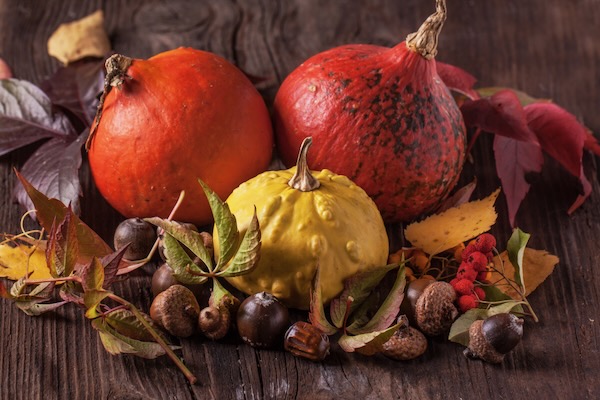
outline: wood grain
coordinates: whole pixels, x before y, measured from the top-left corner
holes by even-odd
[[[103,348],[96,333],[77,308],[68,306],[55,313],[36,318],[27,317],[8,302],[0,300],[0,399],[396,399],[509,399],[600,399],[600,315],[600,275],[596,268],[600,261],[600,195],[598,159],[586,153],[583,167],[594,189],[590,200],[570,217],[565,212],[578,193],[578,182],[548,157],[543,173],[533,179],[533,187],[517,217],[518,226],[532,234],[531,247],[546,249],[562,259],[554,273],[530,298],[542,322],[527,322],[524,340],[500,367],[464,359],[461,346],[435,338],[423,358],[399,364],[380,356],[368,357],[345,353],[334,345],[332,355],[322,363],[312,363],[281,351],[259,351],[244,345],[233,334],[218,344],[196,337],[181,341],[183,358],[200,380],[191,387],[167,358],[150,361],[128,356],[110,356]],[[46,54],[46,39],[60,23],[79,18],[101,8],[105,13],[106,27],[115,51],[135,57],[146,57],[182,45],[213,51],[232,61],[250,75],[263,78],[257,85],[269,106],[283,78],[306,58],[330,47],[350,43],[371,43],[390,46],[405,39],[433,10],[433,1],[343,0],[328,2],[309,0],[98,1],[55,0],[50,3],[27,0],[0,0],[0,56],[11,66],[16,77],[39,83],[60,65]],[[550,98],[574,114],[595,132],[600,132],[599,94],[600,68],[600,3],[596,0],[528,0],[448,1],[448,19],[440,40],[438,59],[464,68],[477,77],[481,86],[507,86],[521,89],[536,97]],[[21,166],[35,147],[31,146],[0,159],[0,231],[16,232],[22,210],[10,198],[15,179],[12,168]],[[82,170],[82,218],[108,240],[121,218],[99,197],[85,164]],[[489,136],[482,137],[473,152],[473,164],[466,165],[462,183],[478,178],[477,196],[487,195],[498,186]],[[118,286],[118,293],[146,310],[151,300],[148,284],[152,266]],[[511,230],[506,218],[501,218],[492,231],[502,241],[507,239]],[[389,226],[392,248],[401,246],[401,226]],[[503,197],[497,204],[500,215],[507,215]]]

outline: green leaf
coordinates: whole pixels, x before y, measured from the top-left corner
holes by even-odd
[[[171,221],[164,219],[155,217],[144,219],[148,222],[161,228],[190,250],[194,255],[198,256],[209,269],[212,270],[213,264],[211,253],[206,248],[202,237],[199,232],[197,232],[175,221]],[[168,252],[168,246],[164,243],[166,251]]]
[[[164,252],[168,263],[173,270],[173,276],[180,282],[184,284],[200,284],[206,282],[207,278],[206,277],[192,274],[189,270],[199,273],[207,273],[197,265],[196,265],[185,250],[175,238],[168,233],[165,233],[163,237]]]
[[[310,295],[310,306],[309,319],[312,325],[320,329],[324,333],[328,335],[332,335],[336,333],[338,329],[335,327],[328,321],[324,310],[322,293],[320,281],[320,268],[318,264],[316,270],[313,280]]]
[[[41,304],[36,302],[32,303],[23,303],[17,302],[16,306],[23,311],[26,315],[31,316],[38,316],[50,311],[52,311],[58,308],[67,303],[67,301],[60,301],[62,302],[48,303]]]
[[[210,304],[216,307],[223,303],[224,299],[228,297],[233,297],[233,295],[220,283],[218,279],[214,278],[212,280],[213,285],[213,289],[210,297],[209,304]]]
[[[485,293],[485,302],[496,303],[503,302],[512,303],[514,299],[500,290],[497,286],[489,286],[487,285],[482,287]],[[523,313],[524,310],[519,302],[517,302],[512,309],[514,313]]]
[[[216,269],[218,270],[229,262],[234,255],[236,251],[238,243],[238,232],[236,218],[231,212],[228,205],[219,198],[217,194],[208,187],[203,181],[199,180],[208,200],[214,218],[215,224],[219,239],[219,258]]]
[[[448,340],[457,343],[468,346],[469,340],[469,329],[472,323],[477,320],[484,319],[488,316],[488,310],[478,308],[474,308],[469,310],[456,319],[452,325],[449,333]]]
[[[330,314],[333,324],[338,328],[342,328],[346,315],[355,311],[357,307],[361,305],[373,290],[381,281],[386,274],[391,270],[398,267],[397,263],[384,266],[355,274],[344,281],[344,289],[339,297],[332,300],[330,304]],[[347,301],[350,296],[354,299],[350,304],[350,311],[348,307],[349,302]]]
[[[530,234],[524,232],[517,228],[516,228],[508,241],[507,246],[508,257],[515,269],[514,279],[518,285],[522,288],[524,293],[526,292],[522,278],[523,276],[523,258],[525,249],[530,236]]]
[[[94,318],[99,315],[98,308],[99,304],[111,293],[103,289],[104,279],[104,267],[97,258],[94,257],[91,262],[79,270],[82,287],[84,291],[83,296],[83,301],[87,311],[84,315],[88,318]]]
[[[261,241],[261,233],[255,207],[253,216],[240,245],[231,262],[217,275],[225,277],[233,277],[246,274],[252,271],[257,266],[260,257]]]
[[[93,327],[99,332],[102,343],[106,350],[111,354],[115,355],[124,353],[125,354],[131,354],[148,359],[153,359],[165,354],[165,351],[158,343],[150,341],[144,341],[133,339],[121,334],[104,322],[102,318],[97,318],[92,323]]]
[[[371,332],[353,336],[346,335],[342,335],[338,341],[338,343],[343,350],[347,352],[357,352],[357,353],[370,356],[382,351],[382,347],[400,327],[402,323],[398,323],[384,330]]]
[[[49,198],[34,188],[22,175],[15,171],[25,190],[35,206],[37,218],[40,224],[46,231],[50,231],[54,221],[64,221],[68,209],[63,203],[56,199]],[[79,262],[83,264],[90,261],[94,257],[100,257],[111,253],[112,249],[107,243],[77,216],[73,213],[72,218],[76,227],[76,232],[79,254]]]
[[[360,334],[375,331],[380,331],[389,327],[395,321],[400,309],[401,304],[404,298],[404,291],[406,284],[406,278],[404,264],[398,268],[397,276],[393,286],[382,304],[376,313],[367,324],[361,327],[359,326],[352,326],[348,327],[348,332],[355,334]]]
[[[507,301],[503,303],[494,306],[487,309],[488,313],[487,317],[494,315],[502,313],[518,313],[516,314],[522,313],[522,306],[523,302],[514,300],[512,301]]]
[[[64,219],[58,223],[53,223],[48,236],[46,251],[46,258],[47,264],[53,277],[63,277],[71,275],[75,268],[79,255],[76,228],[74,215],[70,207],[68,207]]]
[[[127,309],[117,309],[109,312],[105,313],[103,317],[107,324],[108,324],[120,334],[135,340],[144,341],[155,341],[151,333],[147,329],[141,321],[137,318],[133,312]],[[152,319],[148,315],[143,314],[147,322],[154,326]],[[156,332],[160,334],[160,332],[157,328]]]

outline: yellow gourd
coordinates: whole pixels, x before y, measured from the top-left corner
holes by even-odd
[[[309,309],[311,283],[319,264],[323,300],[327,302],[341,293],[344,280],[358,272],[386,264],[388,253],[388,239],[382,218],[375,204],[365,192],[345,176],[337,175],[326,169],[311,175],[306,163],[306,154],[312,140],[308,138],[303,142],[298,159],[298,165],[287,170],[265,172],[247,181],[234,190],[226,201],[237,220],[240,233],[244,233],[256,207],[262,238],[261,254],[258,266],[249,274],[227,279],[233,286],[248,294],[264,291],[271,293],[291,308]],[[215,231],[215,250],[218,256],[218,237]]]

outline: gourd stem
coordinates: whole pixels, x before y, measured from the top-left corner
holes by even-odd
[[[101,119],[104,102],[106,97],[112,88],[115,87],[119,88],[128,77],[127,72],[133,61],[133,59],[119,54],[114,54],[107,59],[105,63],[106,74],[104,82],[104,87],[98,105],[92,127],[85,144],[85,149],[89,151],[94,136]]]
[[[406,39],[406,44],[409,49],[418,53],[426,59],[433,59],[437,53],[437,48],[439,35],[446,19],[446,0],[436,0],[436,9],[435,13],[429,16],[416,32],[409,34]]]
[[[307,153],[309,148],[312,143],[312,137],[306,137],[301,145],[297,161],[297,168],[295,173],[287,184],[291,187],[304,192],[315,190],[320,186],[320,182],[311,174],[307,164]]]

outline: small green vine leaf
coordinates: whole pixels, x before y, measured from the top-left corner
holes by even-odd
[[[165,233],[163,240],[167,262],[172,268],[174,272],[173,275],[179,282],[186,284],[200,284],[206,282],[207,278],[206,277],[194,274],[194,272],[198,273],[207,273],[196,264],[193,261],[189,255],[176,239],[168,233]]]
[[[260,257],[261,239],[261,233],[255,207],[252,219],[246,231],[238,249],[230,263],[221,271],[217,272],[219,276],[228,277],[234,277],[249,273],[257,266]]]
[[[317,264],[315,275],[313,279],[310,295],[310,306],[309,319],[312,325],[316,326],[318,328],[324,333],[331,336],[337,332],[337,328],[330,323],[327,318],[324,309],[322,293],[320,281],[320,268]]]
[[[216,193],[206,185],[203,181],[199,180],[199,183],[203,189],[206,196],[213,214],[215,226],[219,237],[220,250],[218,263],[216,269],[218,270],[227,264],[234,255],[237,249],[239,233],[237,227],[237,222],[235,217],[231,212],[228,205],[220,199]]]
[[[213,266],[213,262],[211,254],[205,246],[201,235],[197,232],[177,222],[156,217],[144,219],[148,222],[161,228],[190,250],[194,255],[198,256],[203,263],[212,271]],[[168,248],[165,243],[166,250],[168,253]]]
[[[115,355],[124,353],[125,354],[133,354],[142,358],[153,359],[165,354],[165,350],[158,343],[151,341],[145,341],[137,340],[121,334],[114,329],[101,318],[96,318],[92,323],[93,327],[98,331],[104,347],[109,353]]]

